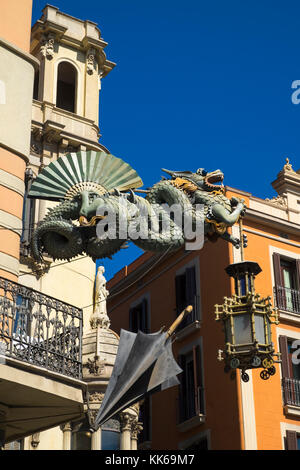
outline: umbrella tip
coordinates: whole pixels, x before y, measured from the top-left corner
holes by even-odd
[[[190,305],[185,308],[187,309],[185,309],[187,314],[192,312],[193,311],[193,307],[194,306]]]

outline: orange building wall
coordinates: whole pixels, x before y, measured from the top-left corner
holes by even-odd
[[[29,52],[31,28],[32,6],[32,0],[13,0],[11,1],[5,1],[5,6],[3,5],[1,9],[0,22],[0,37],[12,43],[24,51]]]
[[[195,339],[202,335],[204,370],[204,377],[206,416],[206,422],[195,429],[182,433],[177,429],[178,403],[178,386],[152,396],[152,449],[177,449],[179,442],[184,441],[195,434],[211,429],[211,444],[213,449],[241,449],[241,425],[238,404],[238,392],[236,380],[230,380],[228,375],[223,374],[223,365],[217,361],[217,349],[223,345],[223,333],[214,320],[214,303],[223,301],[223,296],[230,293],[230,283],[229,278],[224,276],[224,269],[229,263],[229,255],[226,242],[220,239],[217,243],[207,243],[204,249],[199,252],[193,252],[180,261],[183,251],[170,256],[165,262],[159,264],[141,280],[118,297],[109,301],[108,310],[112,323],[112,328],[118,332],[121,328],[129,328],[129,314],[130,304],[144,294],[150,293],[151,317],[151,332],[157,331],[163,326],[169,327],[176,318],[176,311],[175,279],[176,271],[186,264],[195,257],[199,257],[200,271],[202,317],[202,327],[182,340],[174,343],[173,349],[176,358],[179,349],[190,343]],[[121,273],[108,284],[109,289],[121,277]],[[138,266],[143,258],[149,259],[149,252],[134,263]],[[164,268],[171,264],[178,260],[176,264],[164,273]],[[138,283],[142,286],[137,290]],[[129,272],[133,269],[130,265]]]
[[[121,328],[129,328],[129,305],[145,293],[150,293],[151,316],[151,332],[158,331],[164,324],[167,328],[174,320],[176,303],[175,288],[175,273],[180,267],[185,265],[195,256],[199,257],[202,316],[201,328],[182,340],[174,343],[173,349],[176,357],[179,349],[201,335],[203,340],[204,380],[206,413],[206,423],[184,433],[179,432],[176,426],[178,387],[155,394],[152,398],[152,449],[178,449],[178,443],[208,429],[211,429],[211,448],[215,450],[222,449],[245,449],[244,429],[239,370],[235,379],[231,379],[229,374],[223,372],[224,363],[217,362],[217,350],[224,348],[224,335],[221,324],[215,322],[214,305],[223,303],[223,297],[234,295],[234,285],[223,269],[233,261],[234,246],[220,239],[215,243],[207,242],[201,251],[191,253],[180,261],[183,250],[169,257],[162,263],[157,264],[153,270],[131,287],[109,301],[108,310],[112,323],[112,328],[117,331]],[[252,370],[257,446],[258,450],[282,450],[282,442],[280,421],[299,425],[300,419],[287,418],[284,414],[281,385],[280,364],[275,364],[277,372],[266,381],[262,380],[259,375],[262,369]],[[262,297],[273,296],[272,273],[273,267],[270,252],[270,246],[299,254],[299,248],[288,243],[300,243],[300,236],[290,234],[288,242],[278,239],[280,231],[270,227],[265,227],[260,223],[250,222],[246,215],[243,222],[248,239],[248,246],[245,250],[245,259],[258,262],[262,269],[255,282],[256,290]],[[147,253],[117,274],[108,284],[108,289],[116,284],[127,274],[131,273],[152,255]],[[297,332],[300,328],[282,320],[277,327]],[[242,196],[240,192],[229,191],[226,196],[243,197],[249,207],[249,195]],[[272,333],[275,350],[279,351],[276,332],[277,325],[272,325]],[[264,236],[248,232],[247,230],[256,230]],[[166,266],[170,267],[167,272],[162,272]],[[275,241],[263,235],[275,237]],[[177,259],[176,266],[170,266]]]
[[[5,2],[5,6],[1,7],[0,24],[0,37],[21,49],[25,52],[29,52],[31,28],[32,4],[32,0],[13,0],[10,2]],[[23,181],[26,163],[22,157],[13,152],[2,147],[0,142],[0,169],[19,178]],[[0,185],[0,209],[9,214],[16,216],[20,219],[22,218],[23,200],[22,196],[13,190]],[[16,233],[7,229],[1,228],[0,239],[0,252],[11,256],[19,260],[20,236]],[[0,275],[16,282],[17,276],[1,268]]]
[[[282,450],[282,440],[280,430],[280,422],[288,422],[292,424],[300,424],[300,420],[287,418],[284,414],[281,387],[280,364],[275,364],[276,370],[276,374],[266,381],[262,380],[259,375],[261,369],[256,370],[252,370],[254,396],[255,404],[255,414],[258,450]],[[271,296],[274,306],[272,279],[273,271],[272,259],[270,255],[270,246],[297,254],[300,254],[300,248],[291,245],[285,242],[268,238],[263,235],[279,236],[279,230],[269,227],[265,227],[260,224],[247,221],[247,216],[244,220],[244,227],[248,240],[248,246],[245,250],[245,260],[257,261],[263,271],[256,278],[255,284],[256,290],[262,297]],[[277,341],[276,329],[277,327],[299,332],[299,327],[289,324],[285,321],[281,321],[278,325],[272,325],[272,339],[277,353],[279,350],[279,345]],[[288,242],[300,244],[300,236],[290,235]],[[247,229],[259,231],[262,235],[261,236],[247,232]],[[232,293],[234,292],[232,283]]]

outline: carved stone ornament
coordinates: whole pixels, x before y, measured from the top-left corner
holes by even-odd
[[[41,145],[37,144],[36,142],[32,141],[30,147],[30,151],[33,153],[37,155],[41,155],[42,154],[42,150]]]
[[[47,59],[50,60],[52,60],[54,56],[54,47],[55,41],[53,37],[49,36],[48,37],[44,37],[42,43],[40,50],[42,55]]]
[[[137,421],[135,421],[132,423],[131,434],[131,438],[137,440],[139,434],[143,429],[142,423]]]
[[[101,375],[105,368],[105,360],[102,360],[100,361],[98,356],[95,355],[93,360],[92,361],[89,357],[87,363],[83,364],[83,367],[87,368],[90,374],[97,376]]]
[[[33,448],[37,448],[40,442],[40,434],[39,432],[34,434],[31,437],[31,445]]]
[[[32,130],[32,134],[35,140],[36,141],[41,142],[43,135],[43,129],[39,127],[33,127]]]
[[[94,73],[96,67],[95,66],[95,56],[96,52],[94,49],[90,49],[87,54],[86,65],[86,69],[88,74],[91,75]]]
[[[45,135],[45,139],[47,143],[53,143],[55,139],[57,136],[57,131],[53,129],[50,129]]]
[[[286,197],[282,196],[277,196],[271,199],[267,198],[266,197],[266,201],[277,206],[281,208],[286,208],[287,206],[287,201]]]
[[[131,431],[134,420],[137,420],[131,414],[124,412],[126,413],[120,413],[120,419],[121,431]]]
[[[93,426],[95,422],[98,412],[98,409],[94,410],[89,410],[88,412],[89,422],[91,426]]]
[[[67,154],[74,152],[76,153],[78,150],[79,149],[71,145],[68,145],[63,151],[62,153],[66,155]]]
[[[41,277],[43,277],[47,272],[48,274],[51,265],[51,261],[47,261],[39,262],[35,261],[31,256],[25,256],[21,255],[20,258],[20,262],[27,265],[38,281]]]
[[[94,392],[89,395],[89,402],[93,403],[95,402],[100,403],[102,402],[104,397],[104,393],[98,392]]]
[[[295,172],[292,167],[291,162],[290,164],[289,158],[286,158],[286,164],[284,166],[284,170],[286,171],[290,171]]]

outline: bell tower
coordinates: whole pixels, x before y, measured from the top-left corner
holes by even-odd
[[[107,44],[101,37],[101,33],[96,24],[90,21],[84,21],[61,12],[55,7],[48,5],[43,9],[43,15],[35,24],[32,29],[31,52],[40,62],[40,67],[35,77],[32,122],[31,159],[30,166],[38,171],[38,167],[47,165],[53,160],[71,151],[107,149],[98,142],[100,136],[99,125],[99,93],[101,86],[101,80],[111,71],[115,64],[107,59],[104,50]]]
[[[26,197],[34,180],[42,169],[58,158],[70,152],[107,150],[99,141],[100,134],[99,125],[99,94],[102,79],[114,68],[115,64],[107,59],[104,50],[107,44],[102,38],[100,30],[94,22],[75,18],[62,12],[58,8],[48,5],[43,10],[42,16],[32,27],[30,52],[38,66],[35,75],[32,105],[31,138],[30,151],[26,172],[21,243],[20,269],[23,284],[56,298],[81,308],[85,307],[84,314],[89,318],[91,308],[90,301],[94,289],[95,265],[86,255],[75,259],[70,263],[55,262],[45,255],[43,263],[36,263],[31,255],[30,242],[37,223],[43,219],[48,209],[57,203],[44,200],[32,200]]]

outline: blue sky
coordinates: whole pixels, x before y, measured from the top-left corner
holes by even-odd
[[[199,166],[211,170],[221,168],[225,174],[225,184],[248,191],[259,197],[270,197],[275,194],[270,184],[275,178],[288,155],[295,169],[300,168],[300,106],[291,102],[292,82],[300,79],[300,1],[256,0],[218,0],[214,1],[190,0],[111,0],[107,2],[95,0],[76,1],[72,0],[55,0],[54,5],[64,12],[81,19],[88,19],[97,23],[104,38],[109,44],[105,50],[108,58],[117,63],[116,68],[103,80],[100,98],[100,114],[101,142],[115,155],[124,159],[138,171],[146,187],[152,185],[161,178],[161,167],[180,170],[196,170]],[[133,247],[115,255],[112,261],[104,260],[108,279],[125,264],[129,264],[141,251]],[[45,1],[33,0],[33,23],[39,18]]]

